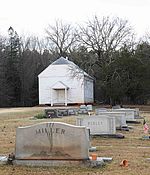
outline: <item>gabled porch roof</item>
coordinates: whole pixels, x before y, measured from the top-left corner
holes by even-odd
[[[56,90],[63,89],[69,89],[69,87],[61,81],[59,81],[57,82],[51,86],[51,88]]]

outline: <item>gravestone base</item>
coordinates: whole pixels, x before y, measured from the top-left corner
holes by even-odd
[[[125,122],[129,123],[136,124],[141,124],[141,122],[136,120],[128,120]]]
[[[83,160],[72,161],[74,160],[15,160],[14,159],[13,164],[17,165],[32,166],[78,166],[85,163],[84,162]]]
[[[150,136],[145,135],[145,136],[142,137],[142,139],[146,140],[150,140]]]
[[[126,137],[122,134],[121,133],[117,134],[104,134],[94,135],[92,136],[93,138],[96,137],[111,138],[124,139]]]
[[[129,127],[126,125],[127,126],[116,127],[116,130],[127,131],[129,131]]]
[[[53,166],[58,167],[63,166],[74,167],[78,166],[83,167],[101,167],[105,165],[105,160],[104,162],[103,158],[97,157],[97,160],[91,160],[91,158],[90,158],[87,160],[21,160],[17,159],[13,160],[13,165],[31,166],[38,166],[49,167]]]

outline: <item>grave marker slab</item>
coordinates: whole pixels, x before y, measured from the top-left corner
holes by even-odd
[[[101,112],[107,112],[108,111],[107,108],[96,108],[95,111],[96,116],[97,115]]]
[[[59,122],[45,122],[47,123],[43,123],[25,127],[21,127],[17,128],[16,133],[16,143],[15,158],[18,160],[84,160],[89,159],[88,151],[89,149],[89,130],[85,127],[71,125]]]
[[[99,111],[98,115],[107,115],[108,116],[115,117],[115,123],[117,128],[120,128],[122,126],[127,126],[126,121],[126,113],[124,112],[113,112],[115,111],[110,112],[106,111],[102,112]]]
[[[120,112],[125,112],[126,114],[126,121],[135,121],[135,110],[133,109],[123,108],[119,108],[121,109],[112,109],[112,111],[117,112],[117,111]]]
[[[45,114],[47,118],[57,118],[58,116],[58,114],[57,109],[45,109]]]
[[[79,114],[88,114],[87,106],[85,105],[80,105],[80,109],[78,111]]]
[[[76,121],[76,124],[80,126],[85,126],[89,128],[90,130],[90,134],[93,135],[110,134],[115,134],[116,132],[115,119],[114,117],[110,117],[105,115],[94,116],[93,114],[93,116],[83,117],[78,118],[80,117],[78,117]]]
[[[142,117],[141,118],[139,108],[135,108],[134,111],[135,120],[136,119],[141,119]]]
[[[71,108],[73,109],[68,109],[68,115],[77,115],[77,109],[75,109]]]
[[[87,111],[92,111],[93,109],[92,105],[87,105]]]
[[[112,106],[112,109],[120,109],[122,107],[119,105],[114,105],[116,106]]]
[[[58,109],[58,116],[68,116],[68,110],[66,109]]]

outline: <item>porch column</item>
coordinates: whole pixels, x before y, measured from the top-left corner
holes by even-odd
[[[65,106],[67,106],[67,88],[65,88]]]
[[[51,87],[50,92],[50,94],[51,106],[53,106],[53,91],[52,93],[53,89]]]

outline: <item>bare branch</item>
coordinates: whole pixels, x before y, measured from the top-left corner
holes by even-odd
[[[102,19],[98,19],[98,17],[96,16],[90,21],[91,20],[88,21],[86,26],[80,26],[80,32],[78,35],[80,40],[83,44],[84,45],[90,49],[91,49],[97,54],[99,62],[108,63],[112,61],[112,53],[121,48],[129,39],[132,35],[132,28],[128,25],[128,21],[127,20],[123,20],[119,18],[116,18],[110,19],[110,17],[103,17]]]
[[[76,36],[77,36],[75,32],[70,24],[64,24],[60,21],[56,21],[55,26],[53,26],[49,25],[48,29],[46,29],[46,32],[48,37],[47,37],[50,43],[51,47],[51,49],[57,50],[59,53],[59,55],[63,55],[67,53],[72,45],[76,42]]]

